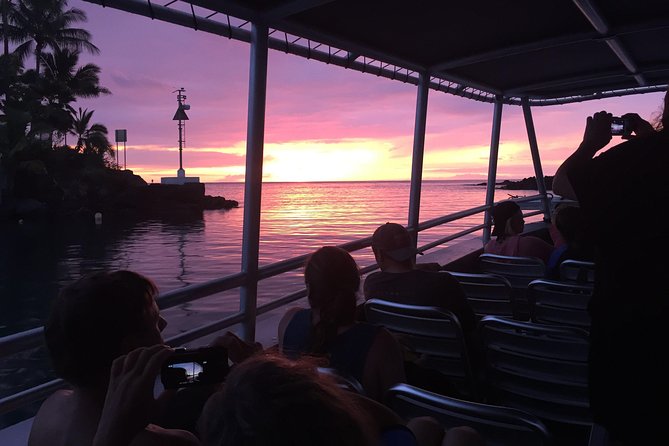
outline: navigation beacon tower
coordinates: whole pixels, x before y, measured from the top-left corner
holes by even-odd
[[[190,105],[185,103],[186,97],[184,88],[182,87],[172,92],[177,94],[178,107],[172,119],[178,121],[179,145],[179,167],[176,177],[161,177],[161,184],[174,184],[199,183],[199,177],[186,177],[183,167],[182,154],[183,148],[185,141],[184,137],[185,121],[189,119],[185,112],[185,111],[190,109]]]

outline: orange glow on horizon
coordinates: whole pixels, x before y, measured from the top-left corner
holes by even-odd
[[[406,169],[407,157],[392,157],[393,147],[391,142],[380,140],[361,140],[319,141],[294,141],[278,144],[266,144],[265,149],[265,161],[263,169],[263,177],[265,181],[282,182],[336,181],[381,180],[398,179],[398,173]],[[408,177],[409,171],[406,175],[399,175]]]
[[[401,142],[377,139],[320,140],[293,141],[278,143],[266,143],[264,152],[263,181],[268,182],[358,181],[396,181],[409,180],[411,173],[411,148],[397,148]],[[471,178],[486,177],[489,159],[489,147],[481,145],[441,148],[426,148],[424,161],[423,180],[439,180],[467,176]],[[188,148],[184,156],[184,168],[187,177],[199,177],[201,182],[243,182],[245,173],[244,149],[241,142],[232,147],[220,148]],[[178,166],[177,149],[145,146],[136,148],[143,151],[147,163],[127,167],[148,182],[160,182],[161,177],[175,177]],[[500,162],[522,169],[532,162],[525,143],[509,141],[500,145]],[[232,155],[236,156],[236,164],[216,165],[216,154]],[[174,167],[166,168],[165,164],[155,165],[157,151],[169,155],[160,159],[171,164],[174,157]]]

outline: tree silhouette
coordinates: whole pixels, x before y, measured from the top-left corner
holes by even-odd
[[[8,11],[8,23],[4,24],[4,33],[12,43],[18,44],[15,53],[24,60],[31,52],[35,58],[35,70],[39,73],[44,50],[49,47],[53,50],[66,48],[80,51],[85,49],[93,54],[99,54],[99,49],[90,42],[91,36],[89,32],[83,29],[71,27],[78,22],[85,22],[87,18],[83,10],[76,8],[67,9],[67,0],[18,0],[16,5],[12,5]]]
[[[107,137],[108,133],[107,127],[99,123],[90,124],[92,116],[95,111],[79,108],[77,112],[73,112],[73,124],[71,133],[77,137],[77,142],[75,148],[78,151],[88,155],[95,155],[103,159],[106,157],[111,160],[115,156],[112,146]]]

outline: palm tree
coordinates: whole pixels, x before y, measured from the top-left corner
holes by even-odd
[[[104,125],[97,123],[90,125],[91,118],[94,112],[79,108],[77,112],[72,111],[73,119],[73,125],[71,133],[77,137],[77,142],[75,149],[86,154],[93,154],[98,156],[104,160],[105,156],[113,159],[115,155],[112,146],[107,137],[108,131]]]
[[[18,0],[18,4],[9,13],[9,20],[12,26],[7,26],[5,31],[11,41],[19,44],[15,51],[20,57],[24,58],[31,53],[35,56],[35,70],[39,73],[44,51],[47,47],[53,49],[69,48],[80,51],[85,49],[93,54],[99,54],[99,49],[90,42],[91,36],[89,32],[83,29],[70,27],[75,23],[87,21],[85,12],[77,8],[67,9],[67,0]]]
[[[9,40],[10,40],[8,32],[7,32],[9,24],[9,13],[14,7],[12,0],[0,0],[1,2],[0,8],[2,9],[2,24],[3,46],[3,55],[7,56],[9,53]]]
[[[56,131],[61,137],[67,134],[72,127],[73,108],[69,105],[79,97],[88,98],[97,97],[103,94],[110,94],[109,90],[99,85],[99,78],[100,68],[94,64],[86,64],[77,68],[80,51],[65,49],[54,49],[54,53],[45,53],[42,58],[43,73],[38,79],[35,87],[43,99],[43,105],[51,107],[54,111],[52,117],[57,118],[53,123]],[[60,113],[55,112],[60,109]]]
[[[33,101],[30,95],[30,87],[25,83],[23,66],[20,60],[13,54],[6,55],[2,54],[0,58],[0,164],[7,164],[16,153],[28,145],[27,129],[32,117],[29,108]]]
[[[98,96],[102,94],[110,94],[109,90],[99,85],[99,77],[100,67],[91,63],[77,68],[79,52],[66,49],[56,49],[54,54],[45,53],[42,59],[43,73],[39,74],[34,70],[29,70],[15,80],[13,87],[16,92],[22,91],[21,101],[16,103],[31,114],[31,131],[41,138],[50,135],[47,139],[53,143],[61,140],[72,129],[74,108],[70,105],[80,97],[89,98]],[[14,53],[7,57],[15,60],[19,59]],[[24,89],[17,90],[22,84]]]
[[[100,67],[94,64],[89,63],[77,68],[80,53],[78,50],[62,49],[55,48],[53,54],[45,53],[42,57],[42,66],[44,67],[43,78],[49,84],[54,97],[62,104],[66,104],[75,101],[77,97],[88,98],[98,97],[103,94],[112,94],[107,88],[100,86],[99,81]]]

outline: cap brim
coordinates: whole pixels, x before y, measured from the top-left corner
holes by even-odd
[[[388,251],[384,251],[385,255],[398,262],[402,262],[409,259],[413,258],[417,254],[423,254],[412,247],[406,247],[397,249]]]

